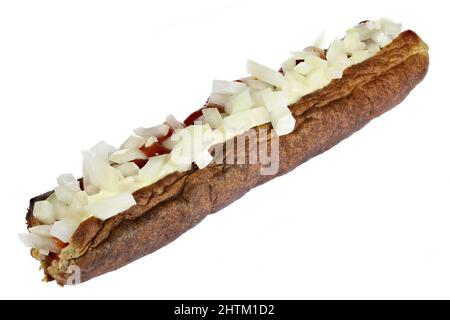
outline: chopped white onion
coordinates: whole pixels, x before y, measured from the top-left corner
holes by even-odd
[[[360,40],[359,34],[354,32],[349,32],[351,33],[347,33],[345,37],[343,42],[345,50],[349,53],[353,53],[357,51],[365,50],[367,48],[366,47],[365,43]]]
[[[372,35],[371,39],[374,41],[382,48],[389,44],[391,41],[392,43],[392,39],[388,36],[382,31],[377,31]]]
[[[145,147],[148,147],[152,145],[156,142],[158,141],[157,137],[153,136],[151,136],[146,140],[145,145]]]
[[[122,149],[117,151],[110,155],[109,160],[114,163],[120,164],[124,163],[138,159],[147,159],[147,157],[141,150],[137,149]]]
[[[343,41],[339,39],[335,39],[328,50],[327,51],[326,57],[327,57],[328,64],[336,68],[341,69],[343,70],[348,64],[348,59],[346,51],[344,47]]]
[[[102,159],[102,160],[107,161],[110,154],[117,150],[118,149],[103,140],[95,145],[90,149],[91,153],[95,156]]]
[[[107,196],[94,202],[86,207],[86,211],[101,220],[105,220],[122,212],[128,209],[137,203],[136,202],[133,196],[130,192],[122,192],[120,193],[112,194],[111,196]]]
[[[297,60],[304,60],[306,57],[311,55],[320,56],[319,52],[315,51],[307,50],[302,50],[304,51],[292,52],[291,53],[292,57],[296,59]]]
[[[221,94],[217,93],[211,93],[210,97],[208,99],[208,103],[214,104],[222,106],[224,106],[225,103],[228,98],[228,95]]]
[[[263,95],[264,104],[268,111],[271,112],[278,109],[284,109],[288,106],[286,98],[283,92],[265,92]]]
[[[270,122],[270,115],[265,107],[258,107],[252,109],[234,114],[224,118],[222,128],[224,131],[226,139],[227,139],[233,136],[239,135],[243,133],[253,127]]]
[[[160,137],[163,136],[167,135],[169,131],[169,126],[165,124],[162,124],[157,126],[148,128],[141,127],[134,130],[135,134],[144,138],[148,138],[152,136]]]
[[[325,32],[322,30],[321,32],[316,38],[313,42],[313,47],[320,48],[324,47],[325,43],[326,35],[325,37]]]
[[[380,20],[381,25],[381,29],[382,29],[384,33],[390,36],[396,36],[400,33],[402,29],[402,25],[399,23],[394,23],[393,21],[384,18]]]
[[[292,57],[286,60],[282,63],[282,69],[284,72],[292,70],[296,65],[296,59]]]
[[[69,205],[76,201],[76,192],[68,187],[64,186],[58,186],[54,189],[57,199],[62,202]]]
[[[246,81],[246,82],[251,89],[258,90],[263,90],[268,88],[273,89],[273,86],[261,80],[255,79],[250,79]]]
[[[306,75],[314,69],[315,68],[311,65],[305,62],[302,62],[293,68],[293,70],[301,74],[302,75]]]
[[[221,126],[223,120],[221,115],[218,109],[216,108],[204,108],[203,110],[202,108],[202,113],[205,120],[211,127],[212,128],[217,128]]]
[[[146,140],[145,138],[138,135],[134,135],[129,136],[120,147],[120,149],[138,149],[144,145]]]
[[[326,69],[316,69],[314,70],[308,74],[307,78],[312,92],[316,90],[320,89],[327,85],[330,81],[327,74]]]
[[[210,153],[206,150],[200,153],[195,156],[194,161],[198,168],[201,169],[205,168],[206,167],[212,162],[213,158]]]
[[[76,194],[76,199],[78,203],[82,206],[87,205],[88,201],[88,196],[87,192],[83,190],[84,191],[78,191]]]
[[[57,182],[59,186],[65,186],[70,188],[75,191],[80,191],[80,185],[79,181],[75,179],[75,177],[71,174],[62,174],[57,178]]]
[[[125,162],[127,163],[120,164],[114,167],[120,171],[125,178],[137,175],[139,172],[139,168],[135,163],[131,162]]]
[[[295,119],[292,114],[289,112],[281,116],[273,120],[272,119],[272,124],[278,136],[280,136],[288,134],[292,132],[295,126]]]
[[[307,86],[307,81],[306,77],[297,72],[293,71],[289,71],[285,73],[285,78],[286,84],[283,90],[289,103],[294,103],[300,98],[305,95],[306,90]]]
[[[366,41],[365,40],[367,50],[368,50],[371,55],[373,55],[380,51],[380,46],[374,41],[370,39]]]
[[[28,247],[37,249],[41,250],[47,250],[55,253],[59,253],[61,251],[60,250],[53,239],[48,238],[39,236],[34,234],[19,234],[19,239]]]
[[[241,93],[232,96],[226,101],[225,105],[225,109],[226,113],[231,114],[238,112],[244,111],[250,109],[254,104],[248,88]]]
[[[50,238],[52,237],[50,233],[51,227],[51,225],[40,225],[36,226],[29,228],[29,232],[38,236]]]
[[[51,224],[55,221],[56,217],[56,213],[53,206],[49,201],[45,200],[41,201],[38,201],[34,203],[33,212],[33,216],[39,220],[41,222],[47,224]]]
[[[159,175],[161,169],[164,164],[164,163],[168,161],[169,157],[168,155],[158,155],[160,156],[151,157],[143,168],[139,170],[138,177],[139,180],[144,182],[151,183],[155,182]]]
[[[350,29],[346,31],[347,34],[352,33],[357,33],[361,41],[365,41],[369,39],[370,39],[374,32],[374,30],[368,28],[367,24],[365,23],[357,25],[353,28]]]
[[[80,223],[80,219],[76,217],[70,216],[71,217],[66,217],[54,223],[50,231],[51,235],[65,243],[68,243],[78,227]]]
[[[165,123],[171,127],[173,129],[179,129],[184,127],[184,125],[180,122],[171,114],[169,114],[166,118],[166,119]]]
[[[309,64],[310,65],[314,68],[326,68],[328,65],[327,61],[319,57],[312,55],[309,56],[305,58],[305,63]]]
[[[121,173],[106,162],[100,158],[96,157],[92,153],[88,151],[83,151],[83,157],[84,177],[88,176],[90,184],[91,184],[97,187],[102,190],[114,191],[118,189],[118,184],[122,177]]]
[[[283,75],[279,72],[262,65],[248,59],[247,64],[247,72],[251,75],[256,77],[256,78],[278,87],[282,88],[284,84],[284,80]]]
[[[234,81],[218,80],[214,80],[212,84],[212,93],[224,95],[231,95],[238,94],[245,90],[247,87],[245,83]]]

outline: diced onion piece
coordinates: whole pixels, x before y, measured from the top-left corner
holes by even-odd
[[[145,147],[149,147],[154,144],[154,143],[158,141],[157,137],[153,136],[151,136],[146,140],[145,145]]]
[[[324,46],[325,42],[325,37],[326,39],[325,33],[326,32],[322,31],[321,32],[316,38],[313,42],[313,47],[315,47],[320,48]]]
[[[361,50],[363,51],[358,51],[353,53],[353,54],[349,59],[349,60],[352,65],[360,63],[364,61],[370,57],[370,54],[368,50]]]
[[[303,51],[309,53],[309,55],[313,55],[321,58],[326,56],[324,50],[316,46],[308,46],[310,47],[306,47]]]
[[[101,159],[95,156],[89,151],[83,151],[83,159],[84,177],[88,177],[90,183],[96,187],[102,190],[114,191],[118,189],[118,184],[122,176],[120,172]]]
[[[92,154],[99,158],[100,158],[105,161],[107,161],[110,154],[117,150],[118,149],[103,140],[92,147],[90,150]]]
[[[285,135],[290,133],[294,130],[295,124],[295,119],[290,112],[286,112],[272,121],[272,124],[278,136],[280,136]]]
[[[123,149],[117,151],[110,155],[110,161],[119,164],[125,163],[133,160],[142,159],[147,159],[147,157],[141,150],[137,149]]]
[[[251,93],[253,101],[256,106],[263,106],[264,104],[263,96],[265,92],[270,92],[274,91],[270,88],[265,88],[267,89],[259,90],[252,90]],[[286,80],[285,81],[286,83]]]
[[[138,135],[134,135],[129,136],[120,147],[120,149],[138,149],[144,145],[146,140],[145,138]]]
[[[70,206],[60,201],[58,201],[55,205],[54,207],[56,212],[56,220],[59,220],[63,218],[72,214]]]
[[[374,21],[369,21],[365,22],[366,27],[371,30],[380,30],[381,28],[381,24],[380,20],[376,20]]]
[[[237,94],[230,97],[225,104],[225,112],[229,114],[230,114],[243,111],[250,109],[254,104],[248,88],[241,93]]]
[[[383,32],[381,31],[377,31],[372,35],[371,39],[374,41],[382,48],[389,44],[391,41],[392,43],[392,39]]]
[[[265,92],[263,95],[264,104],[268,111],[271,112],[278,109],[283,109],[287,108],[287,102],[286,97],[283,92]]]
[[[78,203],[82,206],[87,205],[88,201],[88,195],[86,191],[78,191],[76,194],[76,199]]]
[[[297,60],[304,60],[306,57],[311,55],[320,56],[320,53],[316,51],[307,50],[309,51],[304,50],[303,51],[293,52],[291,52],[292,57]]]
[[[131,162],[127,162],[116,166],[115,168],[120,171],[125,178],[128,177],[137,175],[139,172],[139,168],[135,163]]]
[[[348,63],[348,59],[346,51],[344,47],[343,41],[339,39],[335,39],[328,50],[326,55],[329,66],[330,65],[340,69],[344,69],[346,67]]]
[[[183,149],[178,143],[172,151],[170,155],[170,160],[164,165],[166,166],[176,168],[176,171],[184,172],[192,169],[192,161],[190,155],[191,154],[187,155],[183,153]]]
[[[270,122],[271,118],[269,113],[265,107],[258,107],[249,110],[234,114],[224,118],[222,127],[224,131],[226,139],[228,139],[234,136],[239,135],[243,133],[253,127],[258,126]]]
[[[80,185],[79,181],[75,179],[75,177],[71,174],[62,174],[57,178],[57,182],[59,186],[65,186],[75,191],[80,191]]]
[[[216,108],[204,108],[203,110],[202,108],[202,113],[205,120],[211,127],[212,128],[217,128],[221,126],[223,120],[221,115],[218,109]]]
[[[255,127],[270,122],[270,115],[266,108],[264,107],[256,107],[244,112],[245,115],[248,119],[250,123],[251,127]]]
[[[194,161],[198,168],[201,169],[205,168],[206,167],[212,162],[213,158],[210,153],[206,150],[200,153],[195,156]]]
[[[48,238],[39,236],[34,234],[19,234],[19,239],[28,247],[37,249],[41,250],[47,250],[55,253],[59,253],[61,251],[60,250],[53,239]]]
[[[141,181],[148,183],[154,183],[157,179],[159,175],[161,169],[165,162],[169,159],[169,155],[158,155],[160,156],[151,157],[143,168],[139,171],[138,175],[138,179]]]
[[[361,41],[358,33],[352,32],[348,33],[347,33],[343,41],[344,47],[348,54],[349,53],[353,53],[357,51],[365,50],[366,47],[364,42]]]
[[[314,91],[322,88],[327,85],[330,81],[330,80],[326,72],[326,69],[316,69],[309,73],[307,77],[311,91]]]
[[[292,57],[286,60],[282,63],[282,69],[284,72],[292,70],[296,65],[296,59]]]
[[[165,139],[162,143],[163,146],[168,149],[171,150],[178,144],[179,140],[178,133],[185,129],[177,129],[175,130],[174,130],[172,135],[167,139]]]
[[[210,97],[208,99],[208,103],[214,104],[222,106],[224,106],[226,101],[228,98],[228,96],[224,94],[215,93],[211,93]]]
[[[277,71],[274,70],[262,65],[248,59],[247,64],[247,71],[250,75],[254,76],[259,79],[275,86],[278,87],[282,88],[284,84],[284,79],[282,74]]]
[[[273,86],[261,80],[255,79],[248,79],[250,80],[246,80],[246,82],[251,89],[259,90],[263,90],[268,88],[273,89]]]
[[[361,41],[365,41],[371,38],[371,37],[375,31],[371,29],[368,28],[366,23],[364,23],[356,26],[355,27],[348,30],[347,30],[346,34],[353,33],[354,33],[358,34],[359,38]]]
[[[293,68],[293,70],[301,74],[302,75],[306,75],[314,69],[315,68],[311,65],[305,62],[302,62]]]
[[[293,71],[289,71],[285,73],[285,78],[286,84],[283,90],[286,96],[288,103],[293,103],[305,95],[306,91],[307,83],[306,77],[297,72]]]
[[[326,68],[328,65],[327,61],[319,57],[312,55],[309,56],[305,58],[305,63],[309,64],[310,65],[314,68]]]
[[[174,147],[171,152],[170,157],[174,164],[182,167],[189,166],[194,161],[197,154],[209,149],[209,147],[216,143],[215,137],[212,133],[211,127],[208,125],[192,125],[174,134],[173,139],[179,141]]]
[[[171,127],[173,129],[179,129],[184,127],[184,125],[180,122],[171,114],[169,114],[166,118],[166,119],[165,123]]]
[[[53,206],[50,202],[46,200],[41,200],[43,201],[38,201],[34,203],[33,212],[33,216],[39,220],[41,222],[47,224],[51,224],[55,221],[56,217],[56,213]]]
[[[68,187],[64,186],[58,186],[54,189],[55,193],[55,194],[58,200],[64,203],[69,205],[77,201],[76,196],[76,192]]]
[[[214,93],[224,95],[231,95],[238,94],[245,90],[247,87],[245,83],[233,81],[219,80],[214,80],[212,84],[212,93]]]
[[[136,202],[131,192],[121,192],[98,200],[90,204],[86,207],[86,211],[96,217],[103,221],[120,213],[128,209],[137,203]]]
[[[148,128],[141,127],[134,130],[134,134],[135,134],[144,138],[148,138],[152,136],[161,137],[166,135],[169,131],[169,126],[165,124],[162,124],[157,126]]]
[[[81,222],[79,218],[71,216],[70,217],[66,217],[54,223],[54,224],[51,229],[51,235],[65,243],[69,243],[70,240],[72,236],[75,232]]]
[[[396,36],[400,33],[402,29],[402,25],[399,23],[394,23],[393,21],[384,18],[380,20],[381,28],[385,34],[395,37]]]
[[[373,55],[380,51],[380,46],[374,41],[370,39],[364,42],[366,42],[366,48],[369,52],[372,56]]]
[[[29,228],[29,232],[38,236],[50,238],[52,237],[50,233],[51,227],[51,225],[40,225],[36,226]]]

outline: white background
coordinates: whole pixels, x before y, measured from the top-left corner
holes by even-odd
[[[449,52],[446,1],[370,1],[157,1],[15,1],[0,2],[0,41],[1,219],[0,298],[181,298],[450,298],[450,220],[449,189],[450,179],[448,71]],[[323,29],[332,40],[358,21],[384,17],[399,21],[418,32],[431,47],[431,67],[426,80],[399,106],[326,153],[308,162],[289,174],[260,187],[159,251],[115,272],[97,278],[77,287],[59,288],[55,283],[41,284],[37,263],[17,238],[17,234],[25,231],[24,217],[29,198],[52,188],[59,173],[70,172],[80,176],[81,150],[103,139],[118,145],[135,127],[159,124],[170,111],[181,118],[202,105],[209,92],[211,79],[233,79],[245,75],[245,59],[250,58],[275,68],[287,57],[290,50],[298,50],[310,44]]]

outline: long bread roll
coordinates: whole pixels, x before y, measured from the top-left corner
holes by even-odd
[[[61,285],[70,283],[74,265],[79,269],[79,281],[83,282],[92,278],[117,269],[166,245],[199,223],[208,215],[218,211],[239,198],[255,187],[292,170],[309,159],[327,150],[363,127],[370,121],[399,104],[426,75],[429,63],[428,47],[412,30],[403,32],[374,56],[345,70],[343,77],[332,81],[329,85],[304,97],[288,106],[296,121],[292,133],[279,137],[279,169],[276,175],[260,175],[262,163],[250,164],[221,164],[213,163],[202,169],[195,168],[185,172],[176,172],[133,193],[137,204],[125,211],[104,221],[92,217],[83,222],[72,237],[70,244],[56,259],[49,257],[40,259],[48,280],[54,279]],[[32,198],[27,216],[28,226],[39,224],[33,215],[34,202],[46,199],[51,193]],[[264,142],[270,147],[271,135]],[[269,127],[263,124],[259,129]]]

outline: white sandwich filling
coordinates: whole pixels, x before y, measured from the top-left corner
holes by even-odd
[[[138,128],[118,149],[104,142],[100,142],[90,149],[83,152],[83,191],[73,175],[63,174],[57,180],[58,185],[48,199],[36,202],[32,214],[42,224],[29,229],[30,233],[20,235],[21,240],[28,246],[38,250],[39,254],[59,253],[61,248],[55,244],[55,238],[64,243],[68,243],[81,222],[93,216],[105,220],[126,210],[136,204],[133,194],[137,190],[154,183],[174,172],[190,170],[194,163],[200,170],[209,165],[213,159],[209,151],[210,147],[223,142],[259,125],[271,123],[278,136],[289,134],[294,128],[296,122],[288,107],[303,97],[328,85],[332,80],[341,78],[345,69],[352,65],[360,63],[375,55],[379,50],[390,43],[401,31],[401,26],[386,19],[364,22],[347,31],[344,39],[335,39],[326,51],[313,47],[295,53],[282,64],[282,73],[252,61],[247,61],[247,71],[251,76],[237,81],[213,80],[212,92],[208,103],[223,106],[223,111],[216,108],[206,108],[201,111],[200,123],[186,126],[178,121],[172,116],[167,117],[165,123],[151,128]],[[140,169],[135,160],[147,161]],[[163,141],[162,137],[167,136],[170,132],[174,133]],[[142,148],[152,153],[149,157]]]

